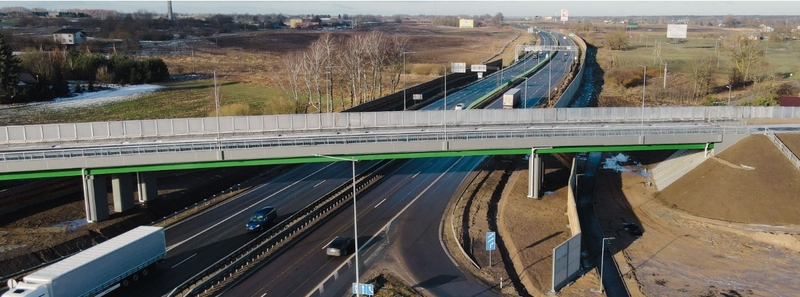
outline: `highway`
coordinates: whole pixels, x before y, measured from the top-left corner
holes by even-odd
[[[363,246],[372,236],[383,240],[363,248],[360,260],[364,265],[360,275],[373,264],[369,259],[382,259],[392,249],[398,251],[397,268],[403,267],[405,271],[394,271],[417,282],[408,285],[437,296],[497,296],[494,292],[460,269],[453,263],[440,243],[438,223],[450,199],[467,174],[483,161],[484,157],[420,159],[409,160],[385,181],[372,188],[359,199],[359,241]],[[342,211],[333,219],[307,236],[282,255],[224,293],[225,296],[295,296],[305,294],[312,296],[345,296],[355,280],[353,265],[344,265],[342,269],[334,270],[346,260],[327,257],[322,249],[334,236],[352,234],[352,212]],[[493,77],[489,77],[453,94],[457,100],[452,104],[461,103],[467,105],[498,85]],[[403,212],[388,234],[379,235],[384,225],[417,197],[417,201],[409,207],[410,211]],[[520,62],[506,69],[509,75],[503,77],[505,83],[525,71],[522,67],[536,65]],[[444,100],[440,100],[422,109],[441,109],[444,105]],[[547,89],[531,92],[530,96],[545,96]],[[450,174],[443,168],[451,168],[458,159],[457,170]],[[333,272],[338,276],[333,280],[327,280]],[[390,246],[381,248],[384,241],[391,242]],[[548,75],[540,70],[535,76]],[[451,103],[448,94],[448,110]],[[380,208],[372,206],[379,204]]]
[[[168,252],[167,257],[150,276],[140,282],[146,282],[114,293],[107,296],[157,296],[165,294],[184,281],[254,238],[256,233],[245,231],[245,224],[254,211],[262,206],[269,205],[276,206],[279,220],[283,219],[335,188],[350,181],[352,177],[350,163],[330,163],[306,164],[297,166],[285,173],[223,203],[171,226],[165,229]],[[357,170],[358,174],[375,162],[363,162]]]
[[[403,251],[407,277],[418,281],[419,290],[428,290],[436,295],[473,296],[496,295],[459,269],[447,256],[438,241],[438,222],[447,203],[468,173],[482,161],[483,157],[408,160],[391,175],[359,196],[359,243],[363,245],[372,237],[380,233],[383,226],[416,199],[415,203],[399,217],[395,228],[388,237],[392,248]],[[140,284],[109,296],[155,296],[165,294],[182,282],[254,238],[255,234],[245,232],[244,224],[255,209],[265,205],[275,205],[281,220],[336,187],[349,182],[351,175],[349,161],[321,164],[304,164],[239,196],[167,229],[168,259]],[[336,280],[323,284],[326,278],[347,259],[327,257],[322,249],[336,235],[353,235],[352,209],[345,209],[311,232],[248,277],[242,278],[222,294],[229,296],[294,296],[317,292],[322,284],[326,296],[341,296],[349,290],[349,284],[355,281],[354,272],[343,272]],[[497,87],[493,76],[449,96],[466,103]],[[366,268],[385,251],[380,242],[373,241],[364,251],[362,258]],[[507,81],[523,72],[522,66],[534,67],[535,63],[521,62],[507,69],[502,82]],[[369,162],[357,162],[357,169],[362,172]],[[543,96],[541,90],[531,91],[530,96]],[[445,104],[440,99],[431,108]],[[541,71],[533,77],[548,75]],[[442,280],[441,275],[449,276]]]

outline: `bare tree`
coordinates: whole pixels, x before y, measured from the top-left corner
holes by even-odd
[[[716,72],[716,58],[712,55],[703,55],[695,57],[690,66],[690,71],[689,75],[693,84],[692,100],[696,101],[709,93],[713,83],[713,76]]]
[[[735,36],[729,37],[724,40],[726,47],[730,54],[735,70],[734,72],[738,72],[741,76],[741,81],[739,81],[738,76],[734,76],[731,83],[738,84],[742,82],[751,80],[750,73],[749,73],[751,69],[765,62],[765,57],[764,48],[754,39],[744,35]]]
[[[280,86],[296,104],[296,108],[295,112],[299,111],[301,93],[300,92],[300,76],[302,73],[302,56],[296,53],[286,55],[283,60],[283,68],[287,71],[286,75],[279,75],[277,80]]]

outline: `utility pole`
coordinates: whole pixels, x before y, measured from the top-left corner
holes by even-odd
[[[664,79],[663,88],[666,89],[667,79],[667,64],[669,63],[665,62],[664,63]]]

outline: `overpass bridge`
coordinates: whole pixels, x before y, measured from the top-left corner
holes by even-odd
[[[0,180],[74,176],[83,176],[88,220],[99,221],[108,217],[108,210],[103,208],[105,197],[94,194],[106,193],[105,176],[111,175],[115,198],[115,211],[123,211],[133,207],[132,190],[120,188],[131,183],[134,174],[139,182],[141,202],[155,196],[155,175],[156,171],[320,162],[331,162],[328,158],[313,156],[319,154],[364,160],[486,155],[531,154],[529,197],[538,197],[541,178],[540,154],[604,151],[703,149],[723,149],[755,131],[743,119],[800,119],[800,108],[788,107],[669,107],[627,108],[562,108],[546,109],[410,111],[291,115],[172,119],[16,126],[0,127]]]

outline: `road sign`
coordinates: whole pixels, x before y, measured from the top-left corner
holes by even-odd
[[[466,73],[466,63],[460,62],[454,62],[452,63],[451,64],[451,72],[454,73]]]
[[[486,250],[490,250],[488,251],[494,250],[496,249],[495,234],[495,232],[487,232],[486,235]]]
[[[352,294],[357,294],[370,295],[370,296],[374,295],[374,285],[370,284],[362,284],[352,283]]]
[[[472,72],[486,72],[487,70],[487,66],[484,64],[473,64],[470,69],[471,69]]]
[[[412,97],[413,95],[413,100],[422,100],[423,98],[422,94],[413,94]]]

